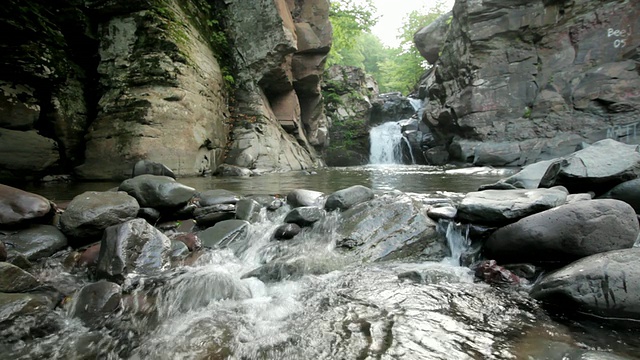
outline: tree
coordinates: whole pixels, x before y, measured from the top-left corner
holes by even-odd
[[[380,72],[379,78],[377,78],[381,92],[399,91],[407,94],[412,91],[426,69],[428,65],[419,53],[413,42],[413,37],[416,32],[434,21],[445,12],[443,2],[439,1],[432,9],[415,10],[408,14],[405,18],[398,38],[402,41],[399,47],[391,49],[390,56],[379,64]]]
[[[351,62],[362,63],[362,54],[355,51],[356,41],[363,33],[368,32],[377,21],[375,15],[376,9],[371,0],[362,0],[357,2],[353,0],[343,0],[339,1],[332,1],[329,14],[333,29],[333,43],[328,61],[328,65],[340,64],[344,65],[345,56]]]

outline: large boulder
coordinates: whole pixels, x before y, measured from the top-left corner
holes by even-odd
[[[342,219],[337,228],[338,239],[336,247],[356,256],[364,261],[378,261],[401,258],[423,258],[433,260],[440,260],[445,256],[446,248],[444,237],[439,234],[436,228],[437,224],[426,215],[426,210],[423,204],[402,193],[389,193],[370,201],[358,204],[342,213]]]
[[[0,226],[7,225],[12,225],[31,220],[41,218],[49,213],[51,209],[51,204],[49,200],[39,195],[31,193],[15,188],[6,185],[0,184]]]
[[[133,168],[131,177],[135,177],[141,175],[147,174],[161,176],[167,176],[175,179],[176,177],[172,170],[163,164],[155,162],[148,160],[140,160],[135,164]]]
[[[535,189],[539,187],[541,179],[542,179],[550,165],[556,161],[555,159],[553,160],[549,160],[541,161],[528,165],[517,173],[503,180],[504,183],[510,184],[517,188],[530,189]]]
[[[485,243],[485,249],[487,256],[502,263],[535,262],[567,262],[598,253],[632,247],[640,231],[638,219],[631,206],[621,201],[605,199],[578,202],[561,206],[524,218],[517,222],[499,229],[490,236]]]
[[[439,58],[446,39],[446,35],[449,29],[453,16],[451,12],[443,14],[434,21],[414,34],[414,42],[419,52],[430,64],[434,64]]]
[[[99,281],[95,283],[89,284],[83,287],[74,295],[73,302],[71,306],[71,315],[80,319],[86,326],[93,327],[98,327],[106,317],[111,315],[119,308],[122,297],[122,292],[121,287],[117,284],[105,281]]]
[[[374,198],[374,194],[371,189],[361,185],[356,185],[351,187],[337,191],[329,195],[325,203],[325,210],[330,211],[336,210],[338,209],[344,211],[360,203],[368,201]]]
[[[468,193],[463,199],[458,207],[457,217],[461,220],[468,222],[492,225],[499,225],[513,222],[530,215],[565,204],[567,192],[559,188],[553,188],[555,189],[489,190]]]
[[[620,200],[625,202],[632,206],[636,212],[636,213],[640,214],[640,179],[635,179],[623,183],[616,186],[600,197]]]
[[[110,226],[122,223],[136,217],[140,208],[136,199],[123,192],[93,192],[89,191],[76,196],[69,204],[60,219],[60,227],[63,233],[71,238],[73,245],[82,245],[92,243],[98,241],[102,236],[103,230]]]
[[[97,272],[100,277],[120,281],[129,273],[154,274],[164,270],[169,263],[171,252],[171,242],[168,237],[142,219],[134,219],[122,224],[109,227],[105,230],[101,243],[97,267]]]
[[[169,177],[165,176],[149,175],[148,174],[129,179],[122,182],[119,187],[119,191],[124,191],[138,200],[141,207],[150,207],[158,209],[176,209],[186,204],[193,198],[196,193],[195,189],[182,184]]]
[[[307,206],[318,206],[322,200],[324,193],[316,191],[303,189],[297,189],[288,193],[286,199],[288,204],[293,208]]]
[[[550,187],[560,185],[564,186],[572,193],[586,192],[593,191],[598,195],[602,194],[617,185],[629,180],[638,178],[640,174],[640,154],[637,146],[624,144],[610,139],[606,139],[598,142],[563,159],[558,160],[551,164],[540,182],[540,187]]]
[[[12,264],[4,262],[0,262],[0,292],[11,293],[26,292],[32,290],[41,284],[39,282],[34,276],[18,267]]]
[[[0,179],[13,180],[14,182],[17,178],[36,179],[44,174],[60,161],[60,155],[58,151],[56,142],[52,139],[41,136],[37,131],[23,131],[11,130],[0,128],[0,154],[4,154],[0,159]]]
[[[33,225],[30,228],[16,232],[5,237],[1,240],[11,243],[14,249],[24,255],[28,260],[33,261],[50,256],[60,250],[64,249],[68,244],[66,236],[56,227],[49,225]]]
[[[583,258],[546,276],[534,286],[531,292],[531,296],[552,305],[561,306],[570,311],[578,311],[590,313],[599,316],[614,318],[621,320],[627,319],[640,320],[640,261],[640,248],[633,248],[602,253]]]

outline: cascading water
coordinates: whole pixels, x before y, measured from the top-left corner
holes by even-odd
[[[370,164],[402,164],[402,143],[404,139],[401,126],[398,122],[387,122],[371,129],[370,134]]]
[[[423,102],[422,100],[417,98],[413,98],[409,97],[408,99],[418,116],[418,120],[422,118],[423,110],[422,108]]]
[[[443,262],[454,266],[461,266],[461,258],[464,253],[469,247],[469,228],[467,224],[459,224],[452,221],[441,221],[438,225],[440,230],[444,232],[450,252],[450,256],[444,259]]]

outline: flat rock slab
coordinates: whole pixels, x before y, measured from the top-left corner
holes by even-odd
[[[622,319],[626,318],[640,320],[640,260],[640,248],[633,248],[602,253],[583,258],[545,277],[531,289],[531,296],[547,303],[565,307],[570,310],[576,310],[589,312],[599,316],[612,317]]]
[[[597,142],[586,148],[574,153],[563,159],[558,160],[551,164],[540,182],[540,187],[551,187],[559,185],[565,186],[572,193],[586,192],[593,191],[598,195],[602,194],[617,185],[629,180],[638,178],[640,174],[640,154],[636,145],[629,145],[609,139],[605,139]]]
[[[227,190],[221,189],[216,189],[203,192],[198,195],[200,207],[206,207],[215,205],[226,204],[236,204],[242,197],[235,193]]]
[[[632,247],[640,231],[637,217],[630,205],[618,200],[603,199],[577,202],[557,207],[525,218],[497,230],[488,238],[484,245],[487,256],[501,263],[534,262],[570,262],[586,256],[608,251]]]
[[[468,193],[463,199],[458,207],[457,218],[466,222],[493,225],[498,225],[511,223],[527,216],[559,206],[566,202],[567,192],[559,188],[552,189],[528,189],[506,190],[488,190]]]

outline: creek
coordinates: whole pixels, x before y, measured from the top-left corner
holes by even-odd
[[[251,224],[249,236],[234,247],[210,250],[190,263],[154,277],[128,277],[123,286],[128,294],[129,306],[110,317],[102,327],[89,329],[64,309],[59,309],[65,325],[56,334],[10,349],[0,349],[0,358],[194,359],[606,359],[637,358],[640,342],[633,331],[608,329],[595,322],[570,320],[549,316],[527,293],[527,286],[502,288],[475,281],[471,269],[459,266],[459,257],[468,245],[467,228],[441,223],[449,241],[450,255],[442,261],[434,262],[400,260],[366,263],[336,251],[336,228],[341,216],[334,212],[289,242],[271,242],[271,236],[288,211],[286,206],[272,213],[262,212],[260,221]],[[178,180],[199,190],[222,188],[242,194],[284,194],[299,187],[328,193],[356,184],[368,186],[380,193],[399,190],[417,198],[424,197],[458,199],[465,193],[510,174],[511,170],[394,165],[318,170],[316,174],[300,173],[272,174],[249,178],[195,178]],[[106,190],[118,184],[112,183],[56,184],[28,189],[53,199],[68,199],[84,190]],[[276,258],[287,258],[296,264],[295,269],[281,268],[276,276],[291,275],[283,280],[270,282],[241,276]],[[84,275],[66,273],[53,257],[42,268],[39,276],[51,282],[84,282]]]

